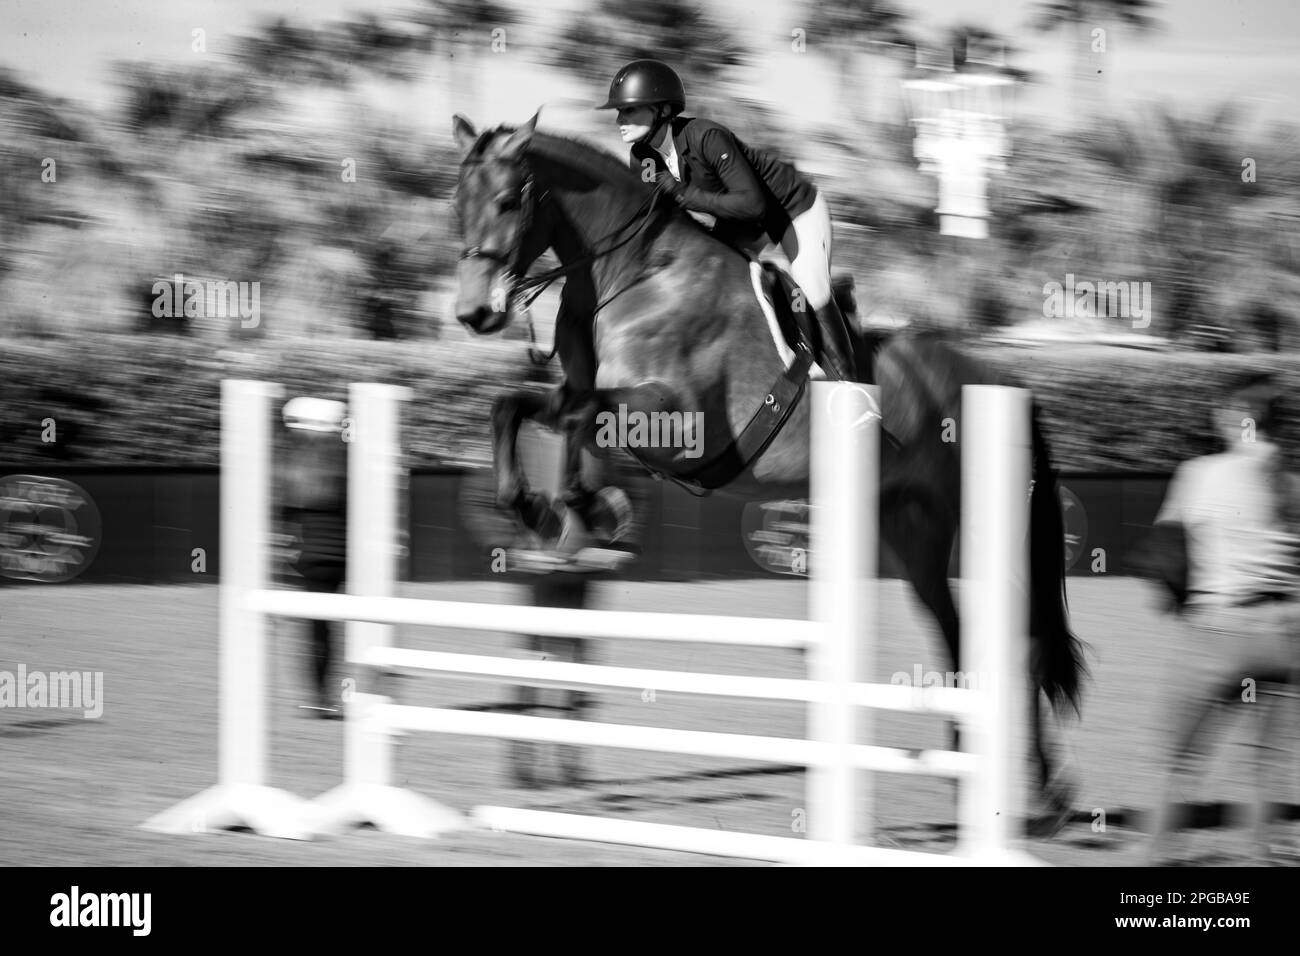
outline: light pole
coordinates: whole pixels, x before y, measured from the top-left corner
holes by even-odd
[[[987,186],[990,173],[1006,171],[1005,160],[1010,154],[1010,141],[1004,130],[1013,106],[1015,80],[1004,72],[1002,57],[967,58],[962,72],[931,58],[927,63],[923,54],[918,54],[918,67],[931,75],[902,81],[910,122],[915,128],[915,153],[921,171],[938,174],[940,234],[976,238],[987,238]]]
[[[951,51],[946,54],[946,63],[918,49],[918,77],[901,81],[910,124],[915,128],[914,152],[921,171],[938,177],[938,203],[936,209],[940,224],[941,241],[945,262],[940,274],[960,283],[957,298],[966,306],[970,305],[969,291],[973,286],[971,268],[976,252],[972,240],[987,239],[989,211],[987,193],[990,174],[1005,171],[1011,143],[1004,129],[1012,110],[1017,81],[1006,73],[1001,51],[991,56],[968,55],[961,71],[954,68]]]

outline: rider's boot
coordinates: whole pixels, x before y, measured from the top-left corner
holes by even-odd
[[[842,381],[858,381],[856,365],[851,333],[847,321],[833,296],[823,307],[813,310],[820,333],[820,348],[814,350],[819,363],[830,379]]]

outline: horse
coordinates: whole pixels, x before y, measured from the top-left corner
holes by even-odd
[[[462,156],[453,203],[464,247],[458,259],[456,316],[467,329],[482,336],[499,332],[519,316],[518,297],[561,275],[566,279],[554,332],[563,380],[548,393],[516,390],[497,398],[492,411],[495,502],[535,528],[547,506],[528,487],[515,453],[515,440],[525,419],[569,437],[564,502],[580,514],[590,514],[600,503],[581,478],[581,451],[600,443],[597,422],[615,415],[679,414],[701,423],[702,442],[695,452],[645,443],[629,450],[650,472],[679,482],[717,486],[718,493],[760,500],[807,497],[810,462],[808,401],[788,402],[782,427],[762,440],[758,455],[737,462],[737,438],[772,400],[773,385],[789,373],[752,285],[750,257],[713,236],[616,157],[583,141],[537,130],[538,115],[519,127],[502,126],[478,133],[469,119],[457,114],[452,129]],[[961,661],[960,623],[947,576],[960,520],[960,442],[944,431],[960,424],[962,384],[999,384],[1000,378],[935,334],[867,334],[855,328],[855,351],[863,378],[881,389],[880,536],[900,560],[915,594],[937,622],[954,667]],[[1056,478],[1036,403],[1033,409],[1030,508],[1030,654],[1032,742],[1040,793],[1049,809],[1038,828],[1056,832],[1071,813],[1072,785],[1045,745],[1041,696],[1059,713],[1078,713],[1085,672],[1081,643],[1070,629],[1066,604],[1063,520]],[[562,264],[543,276],[528,276],[529,269],[548,248]]]

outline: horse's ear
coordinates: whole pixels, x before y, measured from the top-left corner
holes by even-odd
[[[453,119],[453,132],[456,140],[463,152],[467,154],[477,141],[477,134],[472,123],[464,115],[457,113]]]
[[[540,111],[527,122],[515,130],[503,146],[501,154],[503,158],[509,161],[515,161],[520,158],[535,133]]]

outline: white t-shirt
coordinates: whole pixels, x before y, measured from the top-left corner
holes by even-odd
[[[1174,473],[1156,522],[1179,522],[1185,529],[1188,554],[1189,606],[1231,605],[1258,593],[1295,592],[1300,584],[1297,563],[1297,538],[1286,529],[1279,507],[1276,477],[1278,446],[1263,441],[1236,445],[1232,451],[1184,462]]]

